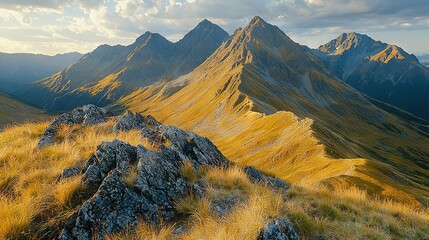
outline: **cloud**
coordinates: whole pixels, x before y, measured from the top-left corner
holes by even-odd
[[[1,0],[0,5],[0,27],[17,27],[39,29],[40,34],[49,34],[42,30],[51,24],[50,29],[73,43],[87,41],[92,44],[101,42],[126,44],[145,31],[159,32],[172,40],[177,40],[204,18],[208,18],[231,33],[238,27],[245,26],[253,16],[260,15],[266,20],[275,24],[289,34],[304,40],[315,35],[334,35],[342,32],[357,31],[368,33],[374,33],[386,31],[425,31],[429,26],[429,0],[415,0],[411,1],[395,0],[386,1],[382,0],[219,0],[215,1],[211,0],[40,0],[36,1],[26,0]],[[1,36],[9,39],[11,36]],[[62,21],[55,21],[63,17]]]

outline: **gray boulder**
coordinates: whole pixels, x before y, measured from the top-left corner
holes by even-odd
[[[51,144],[54,142],[58,129],[61,125],[65,125],[82,124],[84,127],[90,125],[98,124],[106,121],[110,117],[114,115],[105,109],[97,107],[93,105],[86,105],[84,106],[73,110],[69,113],[65,113],[60,116],[53,121],[47,128],[44,132],[40,139],[38,143],[38,148],[43,147]]]
[[[266,225],[261,231],[257,239],[260,240],[299,240],[299,238],[297,234],[293,228],[289,223],[282,219],[277,219],[279,220],[273,220]]]
[[[151,116],[150,115],[145,117],[138,113],[133,114],[132,112],[128,110],[125,114],[119,117],[117,122],[114,127],[114,131],[116,132],[123,131],[129,131],[133,129],[153,128],[157,127],[162,124],[158,122]]]
[[[160,148],[156,151],[151,151],[140,145],[135,147],[121,141],[104,142],[99,145],[94,155],[89,158],[85,164],[64,170],[62,177],[64,178],[82,173],[82,186],[90,190],[90,194],[87,199],[65,222],[59,239],[105,239],[105,235],[119,232],[127,227],[133,227],[142,219],[149,223],[154,224],[171,221],[176,217],[175,206],[183,197],[192,194],[198,197],[203,197],[205,193],[205,184],[203,180],[192,183],[182,174],[181,167],[190,161],[195,171],[202,167],[227,167],[231,164],[216,147],[206,138],[190,132],[186,132],[176,127],[163,125],[150,116],[144,117],[137,113],[128,112],[118,118],[114,131],[128,131],[134,128]],[[294,239],[295,233],[285,221],[277,220],[267,225],[262,231],[259,239]],[[252,167],[245,167],[244,171],[252,182],[277,188],[288,189],[287,185],[279,179],[264,175]],[[227,214],[240,200],[238,196],[232,195],[213,200],[212,205],[214,212],[220,216]],[[95,124],[101,121],[102,114],[89,118],[83,114],[85,110],[81,108],[63,117],[66,121],[84,123],[85,119],[89,119],[86,124]]]
[[[161,147],[158,152],[151,151],[142,146],[135,147],[117,140],[110,142],[104,142],[98,146],[95,155],[90,157],[82,170],[84,172],[82,178],[83,186],[96,188],[95,194],[84,203],[80,209],[70,216],[60,236],[61,239],[104,239],[106,234],[115,233],[129,226],[134,226],[138,220],[143,219],[150,223],[155,224],[173,219],[176,215],[174,205],[185,196],[191,194],[202,195],[201,184],[191,185],[181,172],[181,167],[189,160],[196,169],[201,166],[228,166],[229,162],[209,140],[192,133],[185,132],[177,128],[158,125],[156,129],[156,134],[163,134],[172,142],[170,147]],[[138,126],[142,129],[152,127],[145,123]],[[137,168],[132,168],[133,164]]]

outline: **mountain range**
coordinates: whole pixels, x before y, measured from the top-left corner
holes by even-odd
[[[395,107],[398,107],[424,118],[427,113],[428,70],[419,64],[417,59],[396,46],[375,41],[367,36],[355,33],[345,34],[316,50],[312,50],[293,41],[277,27],[269,24],[259,17],[255,17],[245,28],[238,28],[231,37],[218,26],[206,20],[201,22],[178,42],[172,43],[159,34],[147,32],[129,46],[114,46],[102,45],[65,70],[39,81],[20,92],[20,97],[50,111],[66,111],[81,105],[90,103],[109,107],[118,112],[128,109],[154,116],[162,122],[178,126],[210,138],[228,158],[236,162],[251,165],[291,182],[323,182],[334,185],[355,184],[367,189],[372,193],[416,204],[427,204],[429,183],[429,151],[426,147],[429,142],[428,122]]]
[[[80,53],[72,52],[74,53],[59,54],[52,56],[38,54],[16,53],[17,54],[0,53],[0,70],[1,74],[0,79],[0,91],[12,93],[11,92],[15,91],[21,87],[34,82],[43,78],[48,77],[58,72],[75,63],[82,56]]]
[[[429,54],[424,54],[426,55],[422,55],[418,56],[419,61],[423,64],[421,65],[427,66],[425,67],[429,67]]]
[[[44,79],[17,94],[22,98],[36,103],[43,108],[58,111],[65,111],[84,104],[92,103],[104,106],[111,103],[128,94],[138,87],[148,86],[160,81],[169,81],[189,72],[204,61],[228,36],[225,31],[207,20],[204,20],[178,42],[172,43],[159,34],[147,32],[139,37],[133,44],[126,46],[119,45],[115,46],[102,45],[84,56],[77,62],[68,68],[50,77]]]
[[[366,35],[354,33],[342,34],[330,42],[319,47],[316,54],[323,60],[332,72],[349,84],[361,92],[380,101],[388,103],[407,111],[417,116],[429,120],[429,115],[428,107],[429,105],[429,69],[420,64],[418,60],[414,55],[406,53],[403,49],[397,46],[376,41]]]
[[[256,16],[244,28],[239,28],[230,36],[223,29],[207,20],[201,22],[175,44],[157,33],[146,32],[129,45],[102,45],[59,72],[29,84],[13,93],[22,100],[36,105],[23,114],[46,116],[45,111],[61,115],[51,122],[23,124],[0,132],[0,158],[5,163],[0,166],[0,206],[0,220],[6,223],[0,227],[0,237],[11,238],[109,239],[152,238],[174,236],[185,239],[278,239],[300,239],[334,239],[357,238],[394,239],[399,238],[426,239],[429,199],[429,119],[428,111],[429,71],[416,57],[397,46],[376,41],[366,35],[355,33],[344,34],[317,49],[311,49],[294,41],[279,28]],[[8,95],[0,95],[0,114],[8,117],[30,107]]]
[[[310,183],[323,182],[334,185],[356,184],[375,194],[418,204],[427,201],[428,180],[429,152],[427,148],[429,132],[428,123],[405,112],[371,101],[337,77],[308,49],[294,42],[278,28],[267,23],[256,16],[245,29],[239,29],[202,64],[190,73],[175,80],[141,88],[119,100],[115,107],[119,109],[124,108],[152,115],[163,122],[181,127],[209,137],[229,159],[239,163],[251,165],[294,183],[305,182]]]

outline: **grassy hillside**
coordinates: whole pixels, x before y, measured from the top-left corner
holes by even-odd
[[[202,169],[198,174],[209,183],[208,194],[200,200],[190,197],[186,198],[175,207],[180,212],[187,217],[174,222],[187,230],[182,233],[173,232],[172,223],[166,223],[160,226],[148,226],[143,222],[137,227],[108,238],[113,239],[255,239],[260,228],[273,217],[284,217],[290,221],[302,239],[313,239],[319,236],[323,236],[328,239],[344,239],[352,236],[357,239],[424,239],[429,237],[429,213],[425,210],[412,208],[406,205],[370,197],[364,191],[354,187],[330,189],[320,186],[300,184],[293,185],[291,190],[283,192],[273,191],[266,187],[252,184],[239,168],[221,169]],[[82,204],[86,190],[82,188],[79,176],[66,180],[57,181],[62,169],[82,163],[95,151],[97,145],[104,141],[119,139],[133,145],[142,144],[148,147],[146,139],[142,138],[138,131],[114,133],[112,129],[114,122],[108,122],[100,125],[83,128],[79,126],[62,127],[54,144],[48,147],[40,149],[35,146],[48,123],[26,124],[5,129],[0,135],[0,223],[0,239],[31,239],[50,238],[59,232],[66,217]],[[210,207],[211,202],[231,194],[238,196],[239,201],[232,211],[222,217],[217,216]],[[185,167],[182,170],[189,179],[196,178]]]
[[[8,125],[29,121],[46,119],[51,117],[41,110],[23,103],[16,99],[5,94],[0,93],[0,129],[1,129]]]
[[[251,165],[294,184],[315,184],[324,183],[330,186],[356,185],[367,190],[369,194],[392,199],[415,206],[426,205],[429,201],[429,151],[426,147],[429,143],[429,129],[422,123],[412,123],[378,108],[349,86],[332,77],[316,58],[304,50],[274,27],[269,28],[249,26],[239,31],[200,66],[191,73],[173,81],[139,89],[130,95],[122,98],[118,106],[151,115],[161,121],[207,137],[232,161],[242,164]],[[273,31],[277,37],[269,36]],[[272,30],[261,33],[265,29]]]

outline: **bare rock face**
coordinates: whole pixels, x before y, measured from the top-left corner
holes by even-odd
[[[259,236],[258,235],[258,240],[299,240],[299,238],[292,226],[289,223],[282,219],[278,219],[280,220],[273,220],[266,225],[262,230]]]
[[[86,105],[79,108],[74,109],[71,113],[65,113],[63,114],[52,122],[45,131],[42,136],[38,143],[38,147],[43,147],[49,145],[53,143],[59,127],[63,125],[82,124],[85,128],[85,126],[97,124],[105,122],[109,117],[113,116],[113,114],[105,109],[97,107],[94,105]]]
[[[175,127],[163,125],[150,116],[144,117],[139,114],[128,112],[119,118],[113,131],[128,131],[134,128],[160,148],[156,151],[152,151],[140,145],[133,146],[118,140],[110,142],[104,142],[99,145],[94,155],[90,157],[84,165],[76,166],[65,169],[59,179],[70,177],[82,173],[82,184],[85,189],[92,189],[91,194],[81,207],[68,217],[59,238],[64,240],[73,239],[105,239],[106,234],[116,233],[125,228],[134,226],[142,219],[149,223],[154,224],[173,220],[176,216],[175,205],[184,197],[191,194],[201,198],[204,194],[204,183],[201,179],[196,183],[190,183],[180,170],[189,161],[196,171],[201,167],[227,167],[231,164],[209,140],[194,133],[187,132]],[[220,201],[215,201],[213,205],[214,211],[220,216],[228,213],[239,200],[235,195]],[[280,184],[276,184],[274,178],[265,176],[253,168],[248,167],[245,171],[251,180],[259,183],[285,187]],[[83,122],[86,117],[79,110],[63,116],[71,122]],[[104,115],[98,115],[99,117],[92,118],[91,123],[100,122]],[[267,230],[269,235],[275,230]],[[283,229],[280,224],[278,228]],[[73,117],[73,113],[78,115]]]

